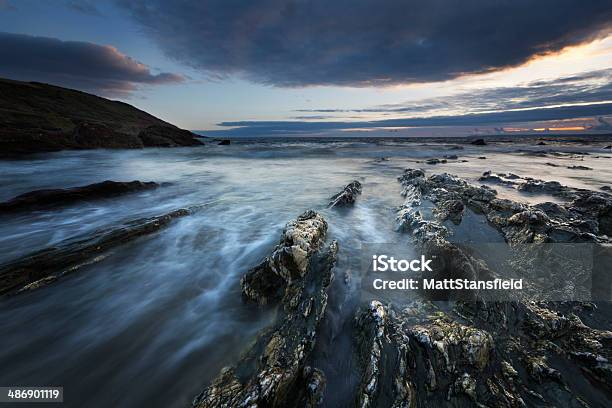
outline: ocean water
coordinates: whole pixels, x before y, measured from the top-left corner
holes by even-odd
[[[578,148],[589,155],[543,158],[526,155],[517,149],[576,151],[576,146],[522,146],[503,144],[455,149],[455,144],[409,143],[391,140],[299,141],[244,141],[227,146],[121,151],[105,150],[60,152],[40,157],[0,161],[0,201],[34,189],[78,186],[105,180],[170,182],[168,187],[56,209],[0,217],[0,264],[76,236],[85,236],[133,219],[162,214],[178,208],[202,205],[198,212],[173,222],[169,228],[112,250],[102,261],[92,264],[48,287],[15,297],[0,299],[0,386],[64,386],[65,407],[185,407],[224,366],[234,363],[253,341],[260,330],[273,322],[277,310],[243,303],[240,295],[239,278],[273,249],[285,224],[307,209],[319,210],[330,224],[329,237],[340,242],[340,256],[319,343],[311,359],[328,375],[327,406],[353,405],[347,399],[358,380],[356,363],[352,357],[352,316],[358,304],[360,249],[364,243],[399,243],[411,247],[409,236],[395,232],[395,208],[403,203],[397,178],[406,167],[420,167],[431,172],[452,172],[475,182],[484,171],[509,172],[596,190],[612,180],[612,159],[597,144]],[[325,208],[330,196],[354,179],[363,183],[363,193],[353,208],[340,210]],[[550,196],[525,195],[507,187],[496,187],[500,195],[527,202],[554,200]],[[431,166],[416,161],[452,154],[468,161]],[[569,170],[565,167],[577,164],[593,167],[592,171]],[[553,160],[559,167],[544,165]],[[354,277],[345,282],[345,274]]]

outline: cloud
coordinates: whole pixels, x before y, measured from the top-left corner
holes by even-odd
[[[97,7],[95,3],[91,2],[88,0],[68,0],[66,4],[68,8],[83,14],[100,17],[102,14]]]
[[[112,46],[104,46],[87,42],[73,41],[64,41],[53,38],[6,33],[0,33],[0,47],[2,54],[0,61],[0,76],[20,80],[46,82],[108,96],[125,96],[142,85],[156,85],[181,82],[186,78],[178,74],[166,73],[153,74],[149,67],[122,53]]]
[[[474,113],[486,111],[496,111],[532,108],[569,104],[582,104],[605,101],[612,101],[612,68],[581,73],[576,75],[548,80],[539,80],[516,86],[473,90],[452,95],[396,104],[377,106],[371,108],[351,109],[344,108],[334,109],[325,108],[319,109],[301,109],[296,112],[323,113],[369,113],[419,115],[438,115],[451,112]]]
[[[446,80],[470,73],[483,73],[521,64],[536,56],[559,51],[565,47],[590,41],[609,31],[612,23],[612,3],[608,0],[501,0],[497,1],[485,0],[392,0],[381,2],[377,0],[320,0],[306,1],[266,0],[254,2],[250,0],[185,0],[177,3],[160,0],[115,0],[123,6],[168,55],[177,60],[213,75],[237,75],[257,82],[286,87],[317,85],[373,86]]]
[[[8,0],[0,0],[0,11],[13,11],[18,9]]]
[[[498,126],[502,124],[560,120],[584,117],[596,117],[612,115],[612,102],[594,105],[578,106],[569,106],[549,108],[535,108],[516,111],[510,111],[457,115],[390,119],[367,121],[252,121],[220,122],[219,126],[231,128],[227,130],[213,131],[206,131],[205,134],[221,134],[237,136],[265,136],[320,133],[330,131],[360,128],[361,129],[370,129],[388,127],[441,127],[464,126]],[[601,119],[600,124],[608,123]]]

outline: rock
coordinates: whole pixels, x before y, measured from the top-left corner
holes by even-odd
[[[510,379],[517,378],[519,377],[518,373],[510,363],[506,361],[502,361],[501,364],[501,369],[503,374],[506,379]]]
[[[454,384],[454,393],[463,393],[467,395],[472,401],[477,402],[476,389],[476,381],[467,373],[463,373],[463,375],[456,380]]]
[[[545,165],[553,167],[559,167],[559,165],[553,163],[547,162],[546,161]]]
[[[541,141],[536,144],[540,146],[546,145],[548,144],[543,141]]]
[[[341,207],[351,205],[356,201],[357,196],[361,194],[362,190],[362,186],[360,182],[355,180],[350,183],[340,192],[331,197],[328,205],[330,208],[337,207]]]
[[[519,177],[511,173],[507,174],[501,173],[503,174],[495,174],[490,171],[486,171],[478,180],[482,182],[492,183],[502,185],[513,186],[518,183],[512,180],[519,178]]]
[[[562,383],[561,378],[561,374],[556,370],[549,367],[546,362],[546,358],[542,356],[527,356],[526,361],[527,369],[531,377],[540,383],[548,379],[552,379],[558,382]]]
[[[526,156],[540,157],[543,158],[548,157],[548,153],[543,151],[536,151],[532,150],[518,149],[516,152]],[[551,153],[551,154],[555,155],[552,153]]]
[[[356,389],[355,404],[360,407],[473,406],[508,407],[545,406],[603,406],[612,378],[610,341],[612,333],[587,327],[575,314],[577,307],[567,314],[555,303],[516,301],[484,301],[479,293],[475,298],[440,304],[445,310],[426,300],[406,301],[400,309],[370,299],[355,315],[354,334],[360,380]],[[281,242],[266,260],[276,258],[284,273],[275,273],[266,261],[244,276],[264,280],[276,275],[271,296],[258,290],[248,297],[261,302],[258,293],[263,293],[268,302],[280,302],[278,322],[261,334],[256,343],[234,367],[226,368],[194,401],[195,407],[254,407],[315,406],[320,403],[325,383],[324,373],[309,365],[309,354],[317,338],[317,327],[324,314],[337,248],[333,241],[326,250],[323,243],[325,232],[315,225],[319,215],[310,210],[289,225],[297,234],[283,234]],[[475,186],[456,176],[445,173],[428,176],[421,169],[407,169],[398,179],[402,184],[405,201],[398,211],[398,220],[405,230],[410,231],[423,254],[445,257],[446,266],[435,264],[436,277],[483,279],[493,279],[498,275],[482,261],[446,239],[453,231],[439,223],[467,207],[486,218],[512,245],[534,242],[551,242],[555,228],[564,227],[577,236],[588,229],[595,239],[606,239],[596,231],[605,227],[596,220],[610,215],[610,197],[606,194],[553,185],[555,189],[564,192],[567,203],[543,203],[533,206],[497,198],[494,190],[481,186]],[[301,261],[277,253],[293,253],[292,244],[295,236],[305,246],[306,269],[296,267]],[[420,207],[423,200],[433,203],[435,220],[424,216]],[[543,182],[510,174],[503,175],[505,179],[523,180],[541,186]],[[568,370],[576,381],[565,381],[563,369]]]
[[[413,234],[431,233],[440,229],[420,219],[418,208],[421,195],[435,203],[439,208],[434,211],[444,213],[445,201],[460,199],[468,207],[478,213],[484,214],[489,222],[501,232],[509,243],[520,242],[558,242],[559,240],[577,242],[608,242],[612,232],[612,198],[606,193],[571,188],[554,181],[545,181],[526,178],[523,183],[504,178],[512,175],[497,176],[488,171],[482,175],[486,179],[497,177],[504,183],[515,184],[518,190],[528,192],[547,193],[564,199],[568,201],[557,208],[547,207],[553,210],[550,217],[536,206],[532,207],[506,200],[500,200],[495,197],[495,192],[485,187],[475,187],[456,177],[445,173],[425,178],[423,171],[408,169],[399,179],[404,187],[403,195],[414,197],[416,190],[418,199],[409,205],[405,204],[398,214],[401,220],[400,225],[410,226],[409,230],[414,230]]]
[[[356,319],[356,325],[359,331],[358,337],[359,347],[361,350],[360,357],[362,368],[361,384],[358,391],[356,407],[366,407],[375,406],[375,399],[379,390],[380,377],[383,371],[382,362],[382,355],[385,344],[385,332],[387,312],[384,306],[378,301],[375,300],[370,302],[369,307],[361,313],[358,313]]]
[[[484,156],[480,156],[480,157],[477,158],[483,160],[486,159],[488,159]]]
[[[321,401],[325,383],[325,377],[321,371],[305,364],[315,344],[319,325],[325,313],[327,302],[327,291],[333,279],[333,269],[336,262],[338,246],[334,240],[326,249],[318,251],[322,243],[321,228],[311,225],[317,223],[327,223],[312,210],[301,215],[296,221],[289,223],[287,229],[300,230],[298,235],[283,233],[280,243],[266,260],[274,259],[278,251],[288,247],[287,237],[299,237],[298,241],[317,252],[310,254],[304,272],[298,274],[290,282],[285,282],[286,292],[282,300],[283,307],[278,320],[271,329],[263,331],[256,343],[234,367],[223,369],[217,378],[194,399],[193,406],[198,408],[237,407],[278,407],[295,406],[314,407]],[[251,271],[245,277],[256,278]]]
[[[586,166],[578,165],[572,165],[574,166],[570,166],[566,167],[569,169],[578,170],[592,170],[592,168]]]
[[[480,146],[488,145],[487,144],[484,139],[480,138],[481,139],[477,139],[470,142],[470,144]]]
[[[0,202],[0,214],[11,213],[22,211],[28,211],[92,200],[114,197],[134,192],[148,190],[158,188],[160,185],[154,182],[144,182],[138,181],[124,182],[108,181],[84,186],[64,189],[48,189],[32,191],[18,196],[5,202]]]
[[[458,156],[456,155],[445,155],[444,158],[446,159],[453,160],[457,160],[458,158]]]
[[[566,190],[559,182],[555,181],[545,181],[530,179],[518,185],[517,189],[521,191],[538,193],[542,192],[553,193],[560,193]]]
[[[262,304],[265,304],[282,296],[289,296],[290,283],[305,276],[311,257],[323,244],[327,230],[327,222],[316,211],[308,210],[293,221],[287,224],[282,234],[280,241],[271,254],[258,265],[245,274],[241,280],[242,292],[246,299]]]
[[[298,399],[302,401],[302,403],[298,405],[308,408],[313,408],[321,405],[323,401],[323,396],[325,391],[326,381],[325,375],[321,370],[308,366],[303,369],[302,377],[306,384],[305,389],[304,396]]]
[[[13,293],[20,291],[38,288],[54,281],[65,275],[76,271],[85,265],[102,260],[105,252],[112,248],[126,243],[142,236],[154,233],[169,225],[176,218],[186,216],[192,213],[194,209],[179,209],[160,216],[131,221],[119,227],[106,230],[101,230],[89,236],[79,236],[61,242],[51,247],[30,254],[19,259],[0,266],[0,294]]]
[[[458,199],[452,199],[450,200],[446,200],[442,202],[435,208],[434,213],[441,221],[450,220],[457,225],[461,222],[465,208],[465,207],[462,201]]]
[[[612,191],[612,188],[609,186],[603,186],[599,188],[602,190],[605,191]]]
[[[605,146],[604,149],[612,150],[612,145],[607,145],[609,146]]]
[[[361,379],[356,398],[357,406],[368,407],[464,406],[495,407],[556,406],[606,406],[606,398],[601,391],[609,392],[612,367],[609,363],[612,352],[610,346],[611,332],[589,328],[577,316],[559,311],[559,302],[484,301],[478,296],[477,300],[458,301],[444,311],[438,309],[435,304],[421,300],[410,302],[402,311],[374,300],[356,314],[356,327]],[[458,177],[444,173],[425,177],[422,170],[407,169],[400,178],[406,200],[398,212],[399,219],[412,234],[423,253],[448,255],[451,262],[444,277],[455,278],[468,275],[471,267],[473,278],[490,279],[497,273],[445,239],[453,232],[435,221],[425,218],[419,210],[423,199],[435,204],[434,213],[444,213],[444,208],[458,200],[486,218],[512,245],[534,242],[548,242],[555,227],[565,226],[579,237],[581,227],[597,231],[597,225],[577,227],[576,220],[582,218],[597,224],[596,219],[609,211],[610,200],[600,193],[557,186],[572,201],[567,203],[544,203],[533,206],[497,198],[492,190],[471,185]],[[564,381],[561,367],[569,371],[572,381]]]
[[[230,145],[231,143],[232,142],[228,139],[224,139],[222,140],[217,144],[220,145]]]
[[[443,159],[431,158],[425,161],[425,163],[430,165],[441,164],[447,163],[447,160]]]
[[[397,310],[390,306],[384,306],[376,299],[358,312],[356,318],[357,345],[361,370],[361,380],[357,391],[356,406],[365,407],[390,406],[394,407],[439,406],[463,406],[460,399],[453,398],[460,394],[466,395],[479,406],[522,406],[518,403],[521,399],[519,390],[514,387],[514,379],[500,383],[501,360],[497,355],[492,333],[455,322],[450,317],[426,301],[417,301],[404,310]],[[498,390],[499,386],[503,387],[503,393]]]
[[[425,178],[424,173],[420,170],[407,169],[399,179],[404,187],[403,195],[407,198],[397,212],[398,230],[411,232],[420,251],[429,259],[433,260],[432,264],[433,274],[424,274],[424,278],[447,279],[491,279],[490,271],[469,254],[447,240],[449,233],[448,229],[440,223],[447,219],[451,219],[456,224],[460,223],[465,206],[461,194],[449,187],[451,182],[458,182],[462,187],[469,188],[468,184],[451,175],[445,174]],[[427,292],[432,299],[442,300],[472,297],[476,296],[476,292],[451,290],[447,291]],[[423,198],[436,203],[436,208],[432,211],[438,220],[425,219],[418,208],[421,204]],[[472,200],[490,200],[495,195],[487,189],[479,189],[479,193],[474,192]]]
[[[568,318],[545,308],[519,302],[458,302],[450,313],[445,313],[427,301],[415,301],[401,311],[374,300],[356,314],[356,338],[362,378],[357,391],[357,406],[372,407],[381,406],[406,407],[427,406],[435,402],[440,406],[459,406],[524,407],[536,397],[556,406],[580,406],[580,401],[596,406],[602,405],[606,397],[599,396],[602,389],[609,389],[606,382],[611,372],[607,363],[610,350],[602,345],[612,333],[588,328],[576,318]],[[573,376],[582,375],[585,380],[597,371],[598,392],[593,383],[586,389],[563,381],[561,371],[547,365],[548,355],[554,355],[563,368],[578,364],[583,371],[569,371]],[[472,404],[465,405],[462,396],[468,397]],[[592,350],[606,350],[604,355]],[[455,319],[470,322],[460,324]]]

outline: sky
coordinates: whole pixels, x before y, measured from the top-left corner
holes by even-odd
[[[282,0],[187,0],[173,1],[151,0],[0,0],[0,77],[51,83],[123,101],[179,126],[211,135],[243,136],[314,135],[402,135],[435,136],[521,133],[612,132],[612,3],[608,0],[463,0],[431,0],[426,2],[413,0]]]

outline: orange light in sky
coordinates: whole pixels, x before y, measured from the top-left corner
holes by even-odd
[[[574,126],[570,127],[552,127],[548,129],[551,131],[578,131],[585,130],[585,127],[583,126]]]

